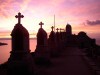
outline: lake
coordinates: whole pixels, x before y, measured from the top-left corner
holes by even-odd
[[[11,40],[0,40],[0,42],[3,42],[9,44],[7,45],[0,46],[0,64],[1,64],[7,61],[10,55],[11,47]],[[30,48],[31,52],[34,52],[36,47],[37,41],[36,39],[30,39]],[[100,44],[100,39],[98,38],[97,37],[96,42],[99,46]]]
[[[7,61],[10,55],[11,47],[11,40],[0,40],[0,42],[7,43],[9,45],[6,45],[0,46],[0,64],[1,64]],[[34,52],[36,47],[36,43],[37,43],[36,39],[31,39],[30,42],[30,48],[31,52]]]

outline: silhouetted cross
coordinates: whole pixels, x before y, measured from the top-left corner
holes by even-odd
[[[41,28],[43,27],[41,26],[45,24],[41,22],[38,24],[42,27]]]
[[[14,16],[17,18],[18,18],[18,22],[20,25],[21,21],[21,18],[25,17],[22,15],[21,14],[19,11],[18,15]]]
[[[57,30],[58,33],[59,28],[55,29]]]
[[[62,29],[60,27],[60,33]]]
[[[53,32],[54,27],[52,26],[51,28]]]
[[[60,28],[60,33],[62,29],[63,30],[65,30]]]

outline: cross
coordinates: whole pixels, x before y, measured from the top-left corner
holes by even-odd
[[[41,28],[43,27],[41,26],[45,24],[41,22],[38,24],[42,27]]]
[[[60,33],[62,29],[60,27]]]
[[[65,30],[60,28],[60,33],[62,29],[63,30]]]
[[[54,27],[52,26],[51,28],[53,32]]]
[[[55,29],[57,30],[58,33],[59,28]]]
[[[22,15],[21,14],[19,11],[18,15],[14,16],[17,18],[18,18],[18,24],[22,23],[21,22],[21,18],[25,17]]]

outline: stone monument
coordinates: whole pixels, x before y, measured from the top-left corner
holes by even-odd
[[[35,52],[35,60],[36,64],[43,65],[45,65],[49,63],[50,59],[50,55],[49,51],[48,46],[47,34],[46,31],[42,28],[42,24],[43,25],[45,24],[41,22],[39,23],[40,27],[37,34],[37,44]]]
[[[51,56],[56,56],[57,54],[57,44],[56,35],[53,29],[54,29],[53,25],[52,28],[51,26],[52,30],[50,33],[48,41],[49,45],[49,48]]]
[[[12,30],[11,34],[12,40],[11,38],[12,44],[12,51],[10,52],[11,54],[9,59],[8,60],[8,71],[9,75],[20,75],[21,73],[25,75],[28,74],[33,74],[34,69],[32,68],[34,68],[33,59],[30,53],[29,44],[29,34],[25,27],[22,26],[21,22],[21,18],[25,17],[19,12],[18,15],[14,16],[17,18],[18,18],[18,23],[15,25],[13,30]]]

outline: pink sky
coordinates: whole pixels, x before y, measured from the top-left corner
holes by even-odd
[[[17,22],[17,18],[16,20],[15,15],[17,15],[18,12],[21,12],[24,16],[21,23],[23,24],[23,26],[27,28],[30,33],[30,34],[34,34],[38,31],[39,27],[39,22],[42,21],[44,22],[44,24],[43,28],[48,32],[52,31],[51,30],[51,26],[55,24],[53,24],[54,20],[54,13],[56,17],[56,27],[60,28],[65,28],[66,24],[69,23],[72,25],[73,29],[73,33],[77,32],[78,31],[85,31],[89,33],[100,33],[100,4],[100,0],[0,0],[0,34],[1,32],[0,36],[2,37],[10,35],[10,33],[12,30],[14,26]]]

